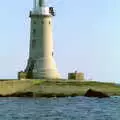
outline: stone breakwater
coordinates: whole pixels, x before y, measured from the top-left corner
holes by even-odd
[[[16,80],[6,80],[2,81],[1,79],[0,84],[0,97],[61,97],[72,96],[70,97],[79,96],[84,96],[84,95],[88,89],[92,89],[95,90],[100,91],[109,95],[110,96],[120,96],[120,86],[117,85],[113,83],[106,83],[91,81],[83,81],[85,82],[70,80],[22,80],[24,81]]]

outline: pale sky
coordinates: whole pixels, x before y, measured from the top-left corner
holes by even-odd
[[[76,70],[80,72],[84,72],[86,78],[91,78],[94,80],[108,82],[120,82],[120,0],[73,0],[57,0],[53,3],[54,0],[50,0],[49,3],[52,1],[52,5],[53,5],[56,11],[56,17],[53,18],[53,30],[55,54],[55,58],[59,72],[63,78],[67,78],[67,72],[73,72]],[[29,50],[29,33],[30,25],[29,12],[31,8],[32,10],[33,4],[33,0],[10,0],[8,1],[1,1],[0,6],[0,12],[1,16],[0,23],[0,38],[1,42],[0,47],[0,79],[5,78],[17,79],[17,72],[25,69],[27,62]]]

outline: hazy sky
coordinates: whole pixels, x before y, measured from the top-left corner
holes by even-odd
[[[57,0],[53,4],[56,10],[56,16],[53,20],[54,24],[53,28],[54,36],[55,58],[58,68],[59,72],[61,73],[62,77],[66,78],[68,72],[72,72],[76,70],[85,73],[86,78],[91,78],[95,80],[100,81],[120,82],[120,0],[73,0]],[[29,31],[30,27],[29,10],[32,9],[33,0],[9,0],[7,1],[1,1],[0,6],[0,12],[1,16],[0,23],[0,42],[1,40],[0,49],[0,78],[17,78],[17,72],[21,70],[25,69],[27,63],[29,48]],[[52,2],[55,0],[51,0]]]

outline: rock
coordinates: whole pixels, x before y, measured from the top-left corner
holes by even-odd
[[[110,97],[108,95],[102,92],[93,90],[91,89],[89,89],[85,94],[84,96],[87,97],[94,97],[103,98]]]
[[[33,93],[31,92],[18,92],[14,93],[6,95],[0,95],[0,97],[33,97]]]

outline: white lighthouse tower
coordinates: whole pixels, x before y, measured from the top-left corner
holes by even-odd
[[[52,30],[52,17],[55,15],[53,7],[47,7],[45,0],[34,0],[34,6],[32,11],[30,11],[31,25],[30,38],[30,42],[29,57],[26,69],[25,70],[26,73],[32,73],[32,78],[39,79],[43,78],[56,79],[60,78],[60,74],[58,73],[54,59],[53,43]]]

